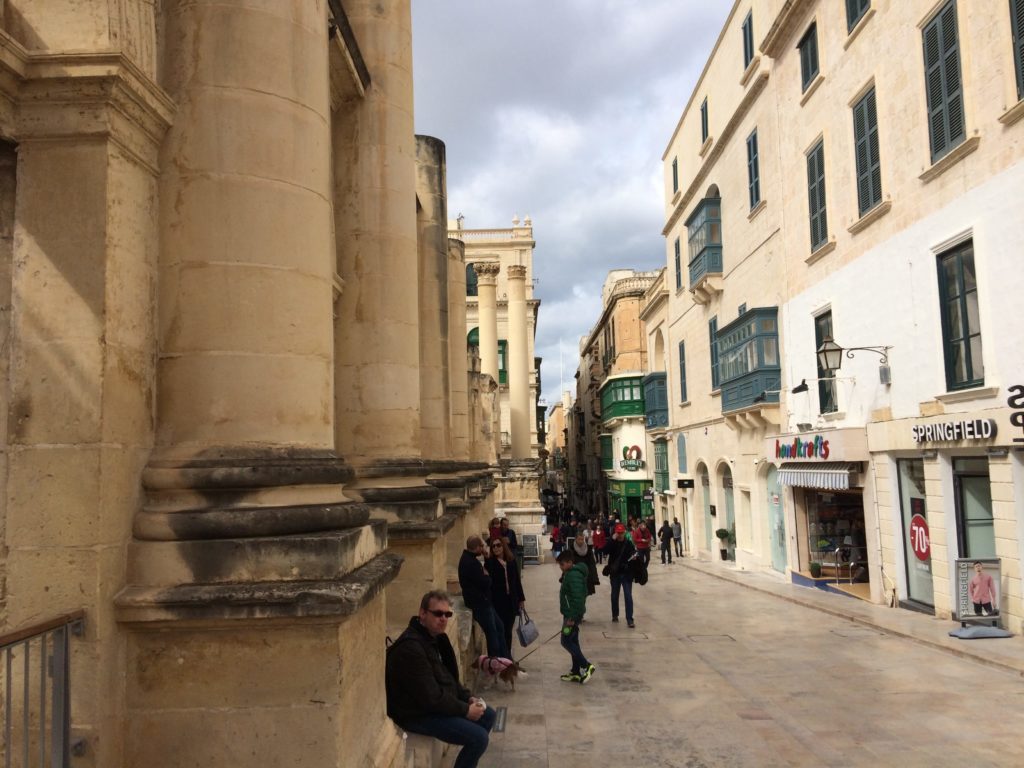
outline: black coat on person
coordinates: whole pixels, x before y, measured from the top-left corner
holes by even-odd
[[[399,725],[421,717],[433,715],[463,717],[467,714],[470,691],[459,684],[457,662],[453,648],[445,633],[433,638],[414,615],[406,629],[387,651],[385,681],[388,716]]]
[[[520,602],[526,601],[517,564],[514,559],[503,566],[496,558],[490,557],[485,560],[485,565],[491,580],[491,598],[492,604],[500,617],[513,616],[518,613]]]
[[[480,610],[492,604],[490,577],[474,553],[464,549],[458,567],[458,576],[464,602],[472,610]]]

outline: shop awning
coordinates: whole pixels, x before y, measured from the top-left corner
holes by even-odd
[[[860,464],[855,462],[791,462],[782,464],[778,474],[781,485],[814,488],[829,490],[849,490],[853,485],[854,475],[859,472]]]

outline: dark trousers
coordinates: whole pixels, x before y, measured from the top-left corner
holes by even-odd
[[[672,563],[671,539],[666,539],[661,544],[661,561],[663,564],[667,562]]]
[[[633,622],[633,611],[632,588],[633,583],[632,576],[628,574],[619,574],[611,577],[611,600],[612,614],[613,618],[617,618],[619,614],[619,598],[620,588],[624,595],[626,618],[629,622]]]
[[[505,639],[505,629],[502,621],[495,611],[492,605],[487,605],[482,608],[472,609],[473,620],[480,625],[486,639],[488,656],[509,658],[509,650],[506,646]]]
[[[681,537],[677,537],[673,539],[674,543],[675,553],[677,557],[683,557]]]
[[[464,717],[450,716],[432,716],[416,719],[402,724],[403,728],[408,731],[432,737],[448,743],[462,746],[453,768],[476,768],[479,760],[488,747],[489,735],[496,718],[496,711],[488,705],[484,714],[475,722]]]
[[[508,652],[507,658],[512,658],[511,653],[513,647],[512,640],[514,625],[518,612],[517,608],[510,605],[495,604],[494,608],[503,627],[503,635],[506,649]]]
[[[651,553],[650,546],[642,549],[637,548],[637,555],[641,560],[646,568],[649,566]]]
[[[568,651],[572,659],[572,673],[579,674],[584,669],[589,668],[589,663],[583,654],[580,644],[578,619],[577,623],[570,627],[563,626],[560,641],[563,648]]]

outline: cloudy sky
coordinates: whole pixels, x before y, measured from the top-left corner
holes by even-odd
[[[447,146],[449,215],[464,214],[466,228],[510,227],[513,214],[532,216],[537,246],[534,257],[535,297],[542,299],[535,351],[543,357],[542,394],[550,405],[559,400],[560,358],[564,388],[573,388],[580,337],[588,333],[600,315],[600,289],[608,270],[616,268],[655,269],[665,265],[661,155],[733,3],[729,0],[413,0],[416,131],[443,139]]]

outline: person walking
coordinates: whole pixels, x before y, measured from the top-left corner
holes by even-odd
[[[672,531],[676,557],[683,558],[682,547],[682,527],[678,518],[674,518],[674,521],[672,525]]]
[[[560,639],[562,647],[571,655],[572,667],[568,673],[561,675],[561,681],[586,684],[595,672],[595,667],[585,658],[580,645],[580,624],[584,618],[587,593],[587,566],[582,562],[575,562],[571,546],[558,557],[558,564],[562,572],[559,602],[563,621]]]
[[[592,537],[592,547],[596,562],[599,564],[603,563],[604,555],[604,550],[607,540],[604,527],[599,525],[594,529]]]
[[[509,649],[505,647],[505,632],[503,624],[494,609],[492,601],[491,578],[480,559],[487,551],[482,539],[478,536],[472,536],[467,539],[466,548],[462,554],[458,567],[458,575],[464,601],[467,607],[472,611],[473,619],[479,625],[486,639],[488,656],[508,658]]]
[[[588,545],[585,540],[585,535],[581,529],[567,549],[573,556],[575,562],[584,564],[587,568],[587,596],[595,594],[596,590],[596,586],[600,584],[597,568],[592,546]]]
[[[666,518],[658,532],[660,545],[661,559],[662,564],[672,564],[672,546],[673,536],[671,526]]]
[[[625,611],[628,628],[635,628],[632,593],[633,576],[628,562],[636,555],[636,550],[633,544],[625,539],[626,530],[624,525],[619,524],[615,526],[612,538],[605,547],[605,552],[608,558],[608,563],[605,567],[604,572],[609,578],[611,583],[611,609],[613,622],[618,622],[619,612],[619,598],[620,592],[624,594]]]
[[[502,538],[491,539],[489,544],[490,552],[485,561],[485,568],[490,576],[492,605],[502,623],[506,648],[511,652],[513,627],[516,617],[525,604],[525,598],[520,575],[515,558],[508,545]]]
[[[633,543],[645,567],[649,567],[652,538],[652,533],[648,528],[646,524],[642,520],[637,523],[636,528],[633,533]]]
[[[456,655],[446,633],[448,620],[453,616],[450,597],[444,591],[430,591],[422,597],[418,615],[411,618],[408,626],[386,653],[385,679],[387,714],[403,730],[428,736],[462,747],[454,763],[454,768],[476,768],[489,743],[489,734],[496,721],[497,712],[460,684]]]

